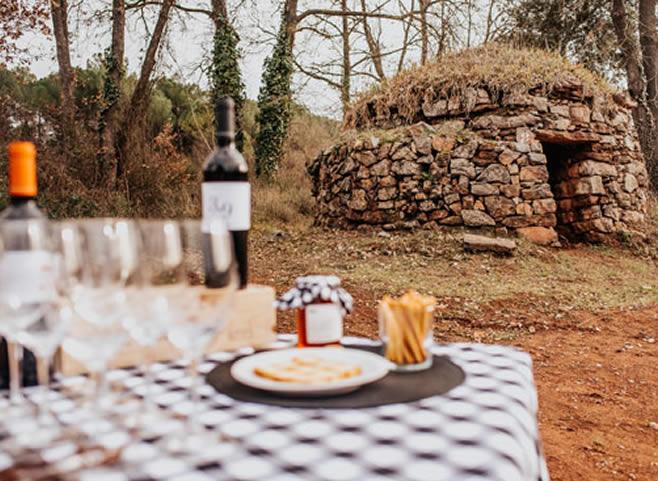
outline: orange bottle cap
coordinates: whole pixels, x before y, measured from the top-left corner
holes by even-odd
[[[21,141],[16,141],[9,144],[8,148],[9,164],[9,195],[23,197],[35,197],[37,193],[36,151],[35,145],[31,142]]]

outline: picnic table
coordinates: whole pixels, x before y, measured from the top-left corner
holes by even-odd
[[[114,462],[102,466],[75,471],[61,478],[84,481],[209,481],[213,480],[328,481],[371,481],[398,480],[421,481],[549,481],[537,426],[537,398],[530,355],[514,348],[495,345],[457,343],[432,346],[434,354],[447,356],[465,372],[464,382],[447,393],[410,403],[358,409],[290,408],[238,401],[205,384],[200,389],[202,408],[197,411],[197,420],[224,440],[204,447],[192,455],[180,456],[170,453],[159,441],[159,436],[167,433],[170,425],[192,408],[186,394],[191,384],[183,364],[175,362],[155,364],[156,385],[147,386],[140,369],[113,370],[108,375],[113,385],[129,394],[151,397],[159,405],[162,419],[153,426],[153,435],[143,438],[130,437]],[[62,417],[85,423],[84,417],[76,412],[77,403],[70,400],[67,386],[76,382],[73,378],[54,385],[48,395],[49,406]],[[17,442],[9,426],[0,418],[0,479],[9,479]],[[236,354],[218,353],[207,358],[198,368],[206,374],[219,363],[231,360]],[[345,345],[371,345],[373,341],[357,338],[345,338]],[[0,410],[8,405],[7,397],[0,399]],[[126,433],[117,432],[113,434],[117,440]]]

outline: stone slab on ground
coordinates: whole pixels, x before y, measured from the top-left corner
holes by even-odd
[[[513,254],[516,248],[516,243],[514,240],[505,238],[494,238],[481,235],[469,234],[464,234],[464,249],[473,252],[492,252],[509,255]]]

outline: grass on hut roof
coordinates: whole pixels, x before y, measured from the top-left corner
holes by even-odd
[[[532,90],[547,94],[557,85],[576,80],[581,82],[585,90],[594,93],[610,94],[615,90],[602,78],[582,66],[573,64],[557,53],[535,48],[518,49],[502,44],[489,44],[484,46],[448,54],[429,64],[413,66],[363,93],[353,104],[346,117],[346,126],[354,126],[358,118],[369,115],[369,105],[375,104],[375,111],[388,110],[394,107],[402,117],[412,117],[420,108],[424,100],[432,100],[460,94],[468,88],[484,88],[494,96],[507,93],[520,93]]]

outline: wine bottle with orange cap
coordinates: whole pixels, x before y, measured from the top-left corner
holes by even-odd
[[[17,312],[22,314],[37,308],[44,299],[52,295],[45,283],[35,281],[43,277],[42,272],[48,269],[53,261],[51,254],[41,244],[47,237],[47,217],[37,206],[37,183],[36,148],[32,142],[17,141],[8,146],[9,204],[0,214],[0,228],[2,229],[3,253],[0,259],[0,291],[3,299],[17,300],[23,305]],[[36,385],[36,365],[34,357],[29,351],[22,352],[17,345],[10,343],[8,350],[6,341],[2,341],[0,348],[0,388],[8,386],[10,378],[14,388],[21,376],[23,385]],[[22,358],[22,376],[18,375],[17,362]]]

